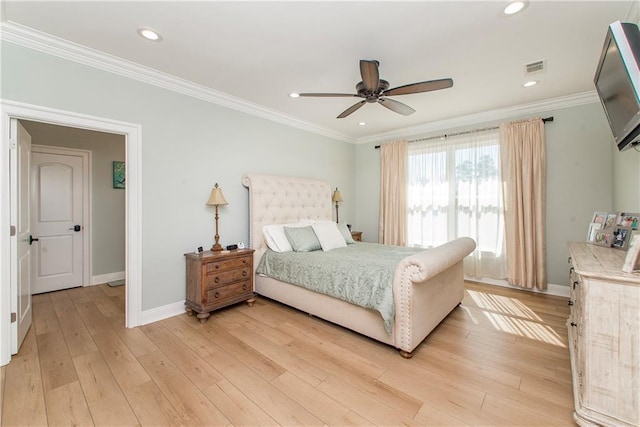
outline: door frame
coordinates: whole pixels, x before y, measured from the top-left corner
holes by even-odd
[[[0,99],[0,166],[0,232],[0,366],[8,363],[11,359],[11,325],[10,318],[11,308],[10,294],[12,261],[11,246],[10,225],[10,185],[11,173],[9,169],[10,151],[15,144],[11,139],[10,130],[10,118],[43,122],[52,124],[118,134],[125,136],[126,167],[126,187],[125,262],[126,298],[125,317],[126,327],[140,326],[142,316],[142,243],[141,182],[142,172],[141,125],[24,103]]]
[[[82,254],[83,258],[82,265],[82,286],[86,286],[91,285],[92,263],[92,248],[91,244],[92,238],[92,222],[91,224],[92,213],[91,209],[92,203],[92,178],[91,174],[92,168],[92,152],[88,150],[54,146],[32,144],[32,157],[33,153],[52,154],[81,157],[82,159],[83,185],[82,194],[83,199],[82,206],[82,219],[83,235]],[[32,208],[30,212],[34,212]]]

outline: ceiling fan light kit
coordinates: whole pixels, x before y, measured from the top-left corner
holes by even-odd
[[[379,62],[375,60],[360,60],[360,70],[362,81],[356,84],[356,94],[332,93],[300,93],[299,97],[358,97],[364,99],[350,107],[337,116],[337,118],[345,118],[360,108],[367,103],[377,103],[392,111],[406,116],[415,113],[414,109],[403,103],[386,97],[392,96],[405,95],[439,90],[452,87],[454,82],[451,78],[432,80],[409,84],[389,89],[390,83],[386,80],[380,79],[379,74]]]

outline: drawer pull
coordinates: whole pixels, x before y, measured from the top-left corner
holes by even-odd
[[[214,297],[215,298],[219,298],[220,295],[219,292],[215,292]]]
[[[243,264],[247,264],[248,261],[245,259],[242,260]]]
[[[577,282],[579,281],[574,281],[576,282],[573,282],[573,288],[574,290],[579,283]]]
[[[215,269],[219,269],[220,265],[219,264],[215,264]]]
[[[247,290],[247,285],[245,284],[243,284],[242,288],[243,290]]]
[[[214,281],[216,284],[220,282],[220,278],[218,277],[217,276],[214,280]]]
[[[569,324],[573,327],[579,326],[575,323],[573,322],[572,322]]]
[[[568,306],[573,306],[574,305],[573,301],[569,300],[568,302]]]
[[[247,272],[245,271],[242,272],[243,277],[246,277],[247,276]]]

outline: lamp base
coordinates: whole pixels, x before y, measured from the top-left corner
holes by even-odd
[[[211,251],[222,251],[223,249],[223,248],[220,244],[216,242],[212,248],[211,247]]]

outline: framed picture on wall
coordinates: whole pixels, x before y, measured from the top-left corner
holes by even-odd
[[[113,189],[125,189],[125,176],[126,178],[125,169],[125,162],[121,161],[113,161]]]

